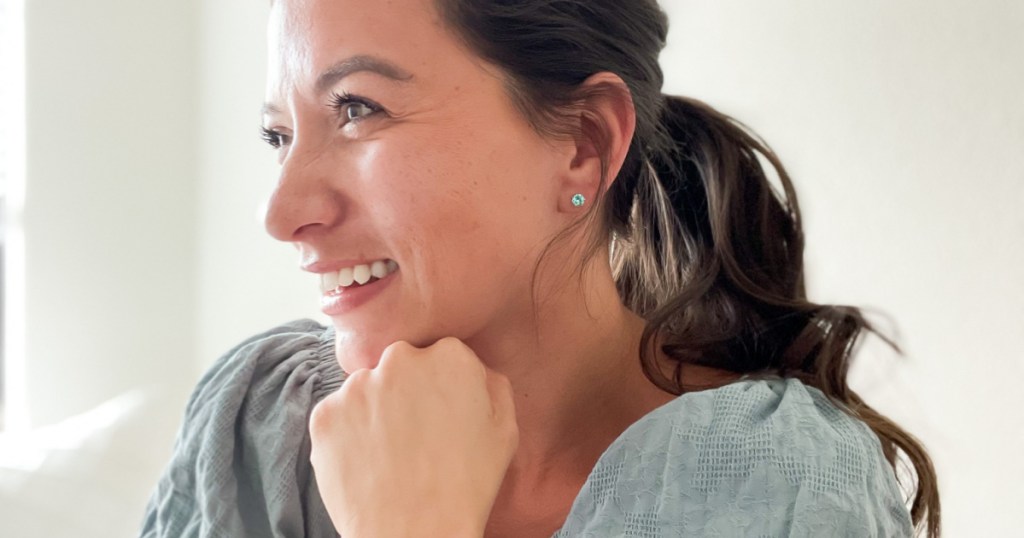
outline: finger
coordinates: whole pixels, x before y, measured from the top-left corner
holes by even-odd
[[[494,371],[487,369],[486,383],[492,406],[493,418],[499,427],[504,432],[507,451],[506,455],[510,458],[514,455],[518,447],[519,439],[519,432],[515,412],[513,389],[511,384],[507,377]]]
[[[507,377],[488,368],[486,370],[486,384],[492,407],[492,415],[500,421],[509,420],[515,421],[515,412],[513,390],[510,382]]]
[[[428,347],[423,349],[423,356],[429,360],[423,361],[422,366],[424,373],[428,374],[438,381],[442,380],[450,386],[463,388],[461,392],[474,398],[479,398],[477,404],[486,405],[488,397],[486,390],[486,378],[485,367],[482,361],[470,347],[458,338],[449,336],[439,339]]]
[[[420,350],[408,342],[403,340],[399,340],[390,344],[383,350],[375,370],[389,370],[395,365],[393,364],[400,361],[405,357],[416,355]]]

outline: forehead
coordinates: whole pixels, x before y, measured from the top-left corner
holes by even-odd
[[[268,41],[270,49],[268,89],[273,94],[280,94],[290,88],[314,90],[318,76],[340,62],[353,57],[368,56],[384,59],[420,76],[442,68],[455,67],[459,56],[467,56],[458,42],[444,26],[431,0],[276,0],[273,5],[268,26]]]

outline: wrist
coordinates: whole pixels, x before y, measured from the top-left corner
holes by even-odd
[[[433,538],[437,537],[454,538],[482,538],[484,534],[483,526],[470,524],[464,517],[448,519],[441,515],[435,514],[428,518],[408,518],[393,514],[376,521],[353,521],[351,525],[344,529],[337,529],[342,538]]]

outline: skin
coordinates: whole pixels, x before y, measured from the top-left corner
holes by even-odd
[[[336,531],[346,537],[483,537],[501,480],[516,449],[518,436],[511,386],[507,378],[487,369],[472,350],[456,338],[448,337],[422,350],[402,341],[387,347],[376,368],[355,370],[338,391],[325,398],[314,409],[310,423],[312,446],[311,458],[320,492]]]
[[[400,266],[390,285],[368,303],[334,318],[337,359],[345,372],[377,372],[354,384],[351,379],[315,412],[312,428],[317,479],[336,526],[364,525],[350,535],[399,536],[373,528],[374,522],[338,522],[345,513],[382,513],[391,523],[425,517],[411,509],[365,501],[375,492],[358,489],[359,472],[374,474],[370,465],[346,470],[330,467],[345,454],[373,455],[379,473],[406,458],[410,475],[418,472],[407,445],[393,452],[371,448],[398,438],[416,446],[448,446],[454,467],[471,456],[488,477],[481,486],[445,493],[451,497],[437,506],[466,507],[483,498],[482,506],[441,515],[448,520],[477,517],[457,532],[480,536],[550,536],[561,524],[597,458],[627,426],[674,397],[657,389],[641,373],[637,348],[644,322],[620,303],[609,268],[607,245],[586,263],[582,279],[576,271],[587,230],[581,230],[548,254],[532,282],[542,248],[585,211],[569,203],[576,192],[594,201],[600,178],[599,150],[586,140],[549,140],[537,134],[513,106],[503,86],[502,73],[469,52],[441,22],[430,0],[277,0],[269,23],[270,59],[264,127],[280,134],[280,176],[267,207],[266,226],[272,237],[295,244],[303,264],[355,259],[394,259]],[[611,178],[622,165],[636,120],[628,92],[595,99],[587,105],[606,123]],[[345,58],[369,54],[388,61],[408,74],[400,82],[363,70],[318,90],[318,76]],[[454,418],[444,393],[478,394],[473,404],[488,412]],[[331,92],[354,94],[381,106],[381,110],[355,105],[340,111],[331,108]],[[440,470],[406,488],[414,499],[446,476]],[[585,84],[623,85],[616,75],[600,72]],[[365,422],[367,408],[383,413],[377,426]],[[484,375],[460,376],[472,363],[482,365]],[[439,361],[428,376],[414,361]],[[380,374],[381,355],[391,355],[389,375]],[[359,435],[343,435],[361,427],[369,440],[357,447]],[[364,412],[345,412],[346,404],[360,400]],[[708,372],[695,371],[690,379],[706,383]],[[402,384],[418,371],[420,383]],[[377,484],[394,494],[394,482]],[[364,502],[357,511],[345,502]]]

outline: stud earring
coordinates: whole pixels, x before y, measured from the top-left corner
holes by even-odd
[[[571,201],[574,207],[582,207],[585,203],[585,197],[581,194],[577,193],[572,197]]]

